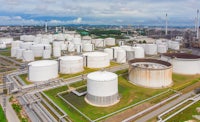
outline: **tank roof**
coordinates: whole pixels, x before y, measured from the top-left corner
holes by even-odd
[[[61,60],[76,60],[83,59],[83,57],[79,56],[65,56],[58,58]]]
[[[105,82],[104,81],[112,80],[118,77],[117,76],[115,73],[104,71],[97,71],[95,72],[89,73],[87,76],[88,78],[93,80]]]
[[[200,56],[191,54],[183,53],[164,53],[163,56],[171,57],[172,58],[176,58],[189,59],[196,59],[200,58]]]
[[[87,56],[105,56],[109,54],[102,52],[87,52],[89,53],[85,53],[82,55]]]
[[[169,67],[172,66],[171,63],[164,61],[155,59],[151,59],[139,58],[141,59],[136,59],[130,60],[128,61],[129,65],[132,65],[133,63],[146,62],[155,63],[164,65]]]
[[[53,60],[38,60],[40,61],[35,61],[28,64],[28,65],[35,66],[49,66],[50,65],[57,64],[57,61]]]

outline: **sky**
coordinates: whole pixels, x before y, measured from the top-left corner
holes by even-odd
[[[44,25],[44,22],[47,21],[49,25],[81,24],[102,25],[138,25],[159,26],[165,24],[165,20],[166,12],[168,15],[168,22],[171,26],[175,25],[186,26],[184,25],[194,26],[195,20],[197,13],[197,9],[200,9],[200,0],[0,0],[1,5],[0,8],[0,25]]]

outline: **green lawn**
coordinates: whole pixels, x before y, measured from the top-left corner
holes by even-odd
[[[177,115],[168,120],[167,122],[183,122],[189,120],[196,120],[191,116],[194,115],[200,115],[200,112],[199,114],[196,110],[197,107],[200,107],[200,101],[194,104],[188,108],[181,112]]]
[[[33,83],[27,80],[28,76],[28,74],[22,74],[18,76],[23,80],[25,84],[30,85],[28,84],[33,84]]]
[[[84,113],[89,117],[92,119],[97,119],[97,118],[125,107],[143,100],[153,96],[157,94],[167,90],[167,88],[165,89],[153,89],[136,86],[128,82],[127,79],[128,75],[118,76],[119,85],[118,90],[119,88],[119,94],[121,97],[120,102],[113,106],[104,108],[96,107],[89,105],[84,101],[84,97],[78,97],[72,93],[66,93],[62,95],[62,96]],[[78,113],[68,105],[55,95],[58,93],[63,91],[62,89],[58,88],[44,92],[48,96],[66,112],[70,117],[73,121],[87,121]],[[194,81],[197,82],[200,76],[197,75],[193,76],[186,76],[175,74],[173,74],[173,78],[174,84],[171,88],[178,89],[186,87],[185,83],[186,85],[194,83]],[[156,103],[167,97],[171,95],[170,91],[169,93],[162,95],[161,96],[150,101],[148,102],[151,103]],[[69,85],[73,87],[78,87],[85,84],[84,80],[82,82]],[[127,73],[127,70],[122,70],[115,73],[119,74],[122,74]]]
[[[0,55],[9,56],[11,56],[11,48],[9,47],[3,50],[0,50]]]
[[[7,122],[7,120],[3,110],[0,104],[0,122]]]

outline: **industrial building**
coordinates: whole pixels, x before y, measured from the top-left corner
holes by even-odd
[[[85,98],[85,101],[90,104],[94,106],[103,107],[105,107],[113,105],[119,102],[118,87],[118,76],[115,74],[111,72],[103,71],[96,71],[98,72],[94,72],[87,75],[87,94]]]
[[[134,84],[137,85],[145,87],[154,88],[163,88],[171,86],[173,84],[172,77],[172,65],[169,63],[168,62],[154,59],[134,59],[129,61],[129,81]]]

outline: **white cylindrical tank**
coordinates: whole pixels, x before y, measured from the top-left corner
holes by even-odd
[[[53,56],[56,57],[60,57],[61,55],[61,48],[59,47],[54,47],[53,50]]]
[[[164,61],[153,59],[134,59],[129,61],[129,79],[131,83],[141,86],[145,87],[156,88],[163,88],[171,86],[173,84],[172,77],[172,65],[169,63]]]
[[[132,47],[127,45],[122,45],[124,46],[120,46],[121,48],[127,51],[132,50]]]
[[[19,59],[23,59],[23,51],[25,51],[25,49],[17,49],[16,52],[16,58]]]
[[[105,47],[104,52],[108,54],[111,61],[114,57],[114,53],[112,48],[106,48]]]
[[[114,59],[118,58],[117,57],[117,51],[123,49],[120,47],[111,47],[113,50],[114,55]]]
[[[1,42],[0,43],[0,49],[6,49],[6,44]]]
[[[1,37],[0,40],[0,42],[2,42],[6,44],[11,44],[13,42],[13,38],[9,37]]]
[[[115,46],[115,38],[106,38],[105,41],[106,45],[109,46]]]
[[[51,57],[51,50],[44,50],[43,53],[43,59],[50,59]]]
[[[95,39],[95,47],[105,47],[105,40],[103,39]]]
[[[119,102],[118,87],[118,76],[115,74],[111,72],[103,71],[96,71],[98,72],[94,72],[87,75],[87,94],[85,98],[86,102],[94,106],[104,107],[113,105]]]
[[[58,77],[58,62],[53,60],[42,60],[38,61],[32,62],[28,64],[28,79],[33,82],[45,81]]]
[[[109,56],[107,53],[99,52],[87,52],[89,53],[85,53],[83,54],[84,58],[84,66],[88,67],[89,68],[101,68],[108,67],[110,65],[110,61]]]
[[[69,43],[68,46],[68,52],[74,52],[75,50],[75,45],[73,43]]]
[[[83,44],[83,51],[85,52],[89,52],[94,51],[94,44]]]
[[[144,49],[141,47],[132,47],[132,49],[135,53],[135,58],[144,58],[145,57],[144,53]]]
[[[166,53],[162,55],[161,56],[161,60],[167,61],[171,63],[172,63],[173,67],[173,72],[178,74],[189,75],[193,75],[200,74],[200,56],[190,54],[182,53]]]
[[[90,40],[82,40],[82,44],[91,44],[93,42]]]
[[[167,46],[162,44],[158,44],[157,47],[158,54],[159,53],[166,53],[167,51]]]
[[[65,74],[72,74],[80,72],[84,71],[83,70],[83,57],[79,56],[62,56],[64,57],[60,57],[59,60],[60,69],[60,73]]]
[[[135,58],[135,51],[133,50],[127,50],[126,53],[126,59],[127,61]]]
[[[62,44],[61,46],[61,50],[67,50],[67,44]]]
[[[34,61],[34,54],[32,50],[27,50],[23,51],[23,61],[28,61],[26,62]]]
[[[124,50],[117,50],[117,61],[116,59],[117,63],[126,63],[126,51]]]
[[[125,45],[124,44],[124,41],[119,41],[118,45],[121,46]]]
[[[21,41],[12,41],[11,46],[13,48],[17,48],[15,47],[20,48],[21,43],[24,43]]]
[[[12,47],[11,50],[11,57],[16,57],[17,55],[17,49],[21,49],[18,47]]]
[[[75,46],[75,50],[77,53],[81,53],[82,51],[82,44],[76,44]]]
[[[145,54],[148,55],[157,55],[157,45],[155,44],[146,44],[145,47]]]
[[[44,48],[44,45],[42,44],[34,44],[36,45],[31,45],[31,51],[32,49],[35,57],[42,57]]]
[[[22,42],[24,43],[20,43],[20,48],[30,50],[31,49],[31,45],[33,45],[33,42]]]
[[[72,42],[75,44],[81,44],[82,42],[81,43],[81,38],[73,38]]]

